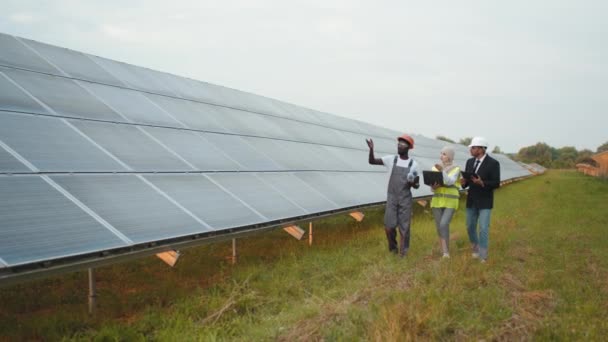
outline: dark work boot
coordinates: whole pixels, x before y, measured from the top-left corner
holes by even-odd
[[[400,238],[400,250],[399,254],[401,258],[406,257],[409,249],[409,242],[407,238],[407,236],[403,236],[403,234]]]
[[[388,242],[388,244],[389,252],[396,253],[397,253],[398,249],[397,248],[397,241],[396,239],[397,233],[395,228],[385,228],[386,235]]]

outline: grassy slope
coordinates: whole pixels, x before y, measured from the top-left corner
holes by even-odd
[[[471,259],[464,224],[464,211],[459,211],[452,223],[452,260],[440,260],[430,213],[418,206],[414,219],[411,253],[407,259],[400,259],[386,252],[381,210],[368,211],[364,223],[357,223],[345,215],[315,223],[315,244],[311,247],[278,231],[239,241],[240,260],[237,266],[230,266],[224,257],[230,254],[231,243],[222,243],[186,250],[175,269],[170,269],[154,258],[97,270],[100,311],[94,319],[86,315],[86,274],[81,272],[0,290],[0,339],[89,339],[230,340],[305,340],[326,338],[330,340],[479,339],[554,339],[603,340],[608,332],[608,240],[605,235],[608,224],[608,182],[567,171],[551,171],[546,175],[508,186],[498,191],[491,226],[489,263],[484,265]]]

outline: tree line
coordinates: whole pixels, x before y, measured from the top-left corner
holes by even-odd
[[[507,155],[516,161],[520,161],[526,163],[536,163],[547,168],[574,168],[577,163],[585,163],[596,166],[596,162],[590,157],[597,153],[608,151],[608,141],[598,147],[595,152],[588,149],[578,150],[572,146],[567,146],[559,148],[552,147],[543,142],[539,142],[534,145],[521,148],[517,153],[508,153]],[[457,142],[444,136],[437,136],[436,139],[456,144],[469,145],[472,139],[471,137],[466,137],[461,139]],[[490,153],[503,153],[497,145]]]

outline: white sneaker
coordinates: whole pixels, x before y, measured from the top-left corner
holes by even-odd
[[[449,259],[450,257],[451,256],[447,253],[443,253],[442,258],[445,259]]]
[[[479,253],[475,252],[474,252],[471,254],[472,258],[476,259],[479,258]]]
[[[481,259],[480,262],[482,263],[486,263],[486,259]]]

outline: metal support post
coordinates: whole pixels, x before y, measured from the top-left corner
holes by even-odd
[[[313,227],[312,222],[309,222],[309,246],[311,246],[313,242]]]
[[[233,265],[236,264],[237,260],[236,240],[237,239],[232,239],[232,256],[231,261]]]
[[[93,268],[89,268],[88,270],[89,284],[88,307],[89,313],[91,315],[95,314],[96,308],[96,296],[97,298],[96,289],[96,285],[94,275],[94,270]]]

